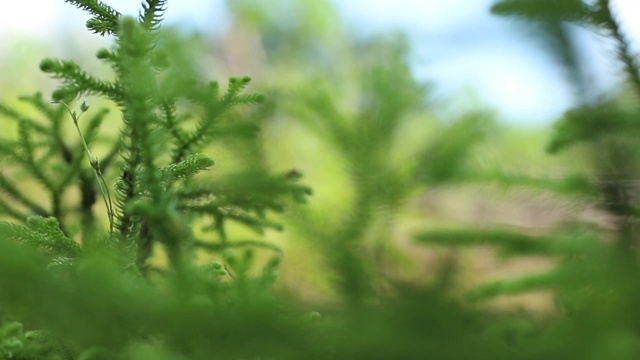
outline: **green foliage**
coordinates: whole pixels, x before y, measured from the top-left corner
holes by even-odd
[[[265,228],[283,228],[268,217],[270,211],[283,212],[289,200],[303,202],[311,190],[297,183],[299,176],[274,175],[250,168],[225,179],[195,179],[217,163],[205,153],[214,140],[227,141],[232,138],[255,139],[258,127],[251,119],[241,119],[237,107],[261,103],[262,95],[243,93],[251,78],[234,76],[222,92],[216,82],[204,82],[198,72],[173,55],[189,50],[177,48],[175,42],[166,41],[159,29],[166,6],[166,1],[145,1],[138,19],[124,17],[105,3],[93,1],[68,1],[93,15],[86,26],[95,33],[115,35],[114,47],[99,50],[96,57],[114,69],[114,79],[100,80],[73,61],[48,58],[40,63],[41,70],[62,82],[52,95],[53,103],[44,100],[41,94],[21,98],[36,108],[45,120],[33,119],[9,107],[0,107],[1,114],[17,123],[18,133],[0,142],[7,172],[0,176],[4,196],[0,202],[3,214],[26,224],[0,223],[3,239],[41,250],[48,258],[45,264],[18,248],[8,247],[1,252],[14,260],[1,262],[21,274],[21,278],[6,277],[2,293],[12,293],[0,303],[14,315],[73,343],[66,358],[113,358],[134,338],[177,337],[189,342],[186,330],[201,309],[222,311],[255,291],[257,304],[262,303],[265,291],[277,277],[280,249],[261,240],[237,241],[225,231],[227,222],[238,221],[263,234]],[[98,129],[108,113],[105,109],[94,112],[84,100],[78,113],[72,109],[75,98],[94,94],[113,101],[123,118],[119,138],[98,137]],[[259,276],[251,275],[256,262],[248,249],[241,261],[235,259],[234,247],[276,249]],[[219,253],[224,266],[202,267],[191,260],[202,250]],[[26,193],[15,181],[24,174],[37,181],[45,193]],[[212,312],[200,320],[203,334],[224,331]],[[22,348],[10,333],[3,344],[3,359]],[[151,257],[164,250],[171,264],[168,269],[151,265]],[[195,237],[194,224],[210,222],[213,236]],[[107,308],[115,310],[122,321],[115,321],[111,310],[100,319],[89,314]],[[92,150],[105,148],[97,140],[109,145],[108,153],[99,160]],[[104,198],[106,214],[93,210],[99,196]],[[175,292],[176,298],[159,301],[162,291]],[[72,121],[79,137],[74,140],[66,132]],[[64,192],[76,190],[81,198],[68,197]],[[111,220],[107,232],[103,227],[104,214]],[[204,342],[189,350],[196,357]],[[60,354],[52,351],[43,358],[57,358]],[[141,331],[146,328],[158,328],[158,333]],[[41,205],[48,195],[52,206]],[[73,317],[81,321],[68,323],[64,318]],[[87,332],[86,321],[93,322],[92,330]],[[179,305],[184,298],[194,305]],[[82,162],[86,155],[92,170]],[[179,346],[161,341],[162,346]],[[26,300],[38,292],[38,299]]]
[[[65,2],[72,4],[90,13],[93,17],[87,21],[86,27],[93,32],[102,35],[116,33],[118,26],[118,20],[121,14],[110,6],[99,0],[65,0]]]
[[[535,290],[553,291],[559,315],[540,336],[531,337],[521,344],[528,354],[524,358],[597,358],[610,356],[622,359],[631,359],[639,355],[636,324],[632,302],[637,298],[638,288],[635,280],[638,263],[637,242],[638,203],[637,194],[639,149],[637,139],[638,110],[635,95],[633,101],[621,101],[622,93],[603,96],[595,103],[582,98],[579,106],[566,112],[554,127],[547,151],[554,154],[579,149],[591,159],[592,172],[585,168],[580,183],[569,183],[569,189],[584,188],[583,194],[595,198],[600,208],[611,217],[609,228],[583,223],[565,224],[544,234],[530,234],[521,230],[490,229],[428,230],[415,237],[418,242],[449,246],[485,246],[496,248],[503,256],[514,257],[535,255],[556,258],[553,268],[542,272],[506,278],[477,286],[466,292],[466,298],[475,301],[484,301],[507,295],[526,293]],[[618,58],[624,67],[633,91],[637,93],[637,60],[619,26],[608,1],[587,2],[577,1],[500,1],[491,9],[496,14],[522,17],[530,21],[536,21],[554,45],[548,49],[560,57],[561,63],[572,75],[571,79],[579,89],[587,82],[579,76],[572,39],[556,25],[568,21],[590,26],[609,36],[616,44]],[[528,183],[523,179],[504,177],[501,183]],[[563,188],[547,187],[555,192]]]
[[[589,9],[587,4],[580,0],[561,0],[557,1],[549,0],[504,0],[496,3],[492,6],[491,11],[496,14],[501,15],[510,15],[521,16],[525,18],[534,20],[545,19],[559,19],[569,21],[580,21],[589,17]]]
[[[74,258],[79,256],[81,250],[79,244],[68,238],[60,231],[58,221],[54,218],[31,217],[27,219],[27,225],[25,226],[8,223],[4,223],[0,224],[3,233],[11,240],[27,244],[34,247],[43,249],[56,255],[61,256]]]
[[[249,0],[231,3],[238,18],[262,30],[266,49],[281,64],[270,67],[273,84],[266,86],[267,97],[249,91],[250,77],[231,77],[225,86],[206,78],[188,41],[160,27],[168,1],[143,1],[138,18],[125,17],[102,1],[65,1],[90,13],[89,31],[115,37],[111,48],[97,50],[96,57],[113,70],[113,78],[103,79],[72,60],[43,59],[39,69],[61,82],[48,101],[39,93],[21,98],[37,116],[0,104],[0,114],[16,131],[1,138],[0,213],[7,221],[0,222],[0,359],[299,359],[442,358],[446,359],[637,358],[640,352],[635,311],[639,299],[637,241],[639,160],[637,105],[610,97],[597,102],[582,101],[557,122],[547,148],[550,154],[584,151],[592,161],[591,168],[561,178],[537,177],[482,167],[482,150],[499,132],[490,112],[478,110],[443,121],[430,112],[430,87],[415,80],[410,68],[410,50],[403,36],[382,36],[364,40],[329,39],[331,21],[316,17],[315,12],[334,13],[328,1],[295,2],[301,16],[290,30],[281,23],[280,9]],[[526,229],[488,224],[431,227],[410,233],[415,246],[458,249],[481,246],[497,251],[505,259],[534,256],[551,260],[549,268],[466,287],[460,257],[464,250],[450,251],[451,259],[430,266],[428,281],[403,280],[396,241],[399,220],[418,194],[462,184],[498,184],[498,188],[533,188],[574,201],[597,205],[607,224],[576,220],[548,229]],[[616,42],[618,55],[635,90],[640,90],[637,62],[607,2],[506,0],[496,3],[491,11],[536,22],[578,89],[584,87],[567,21],[599,28]],[[326,209],[301,180],[302,172],[327,172],[313,161],[289,167],[285,144],[269,141],[269,136],[291,136],[294,140],[309,139],[316,161],[330,156],[338,160],[340,174],[325,174],[324,180],[343,174],[340,204]],[[291,247],[307,239],[311,244],[299,263],[320,259],[320,273],[336,296],[327,301],[306,301],[278,283],[281,263]],[[533,291],[551,292],[554,299],[550,316],[483,306],[491,299]],[[106,109],[95,110],[85,101],[74,103],[89,95],[110,101],[121,119],[110,118]],[[115,136],[101,128],[102,122],[121,127]],[[272,242],[286,228],[290,242]]]

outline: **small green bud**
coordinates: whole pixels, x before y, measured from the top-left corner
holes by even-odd
[[[90,164],[94,170],[98,171],[99,169],[99,162],[97,158],[90,152],[88,154]]]
[[[46,73],[53,72],[57,66],[55,65],[57,65],[55,60],[51,58],[46,58],[41,61],[39,66],[41,70],[42,71]]]
[[[87,100],[84,100],[81,105],[80,108],[81,112],[85,112],[89,109],[90,105],[85,101]]]
[[[240,78],[240,82],[243,84],[248,84],[252,80],[250,76],[246,76],[246,75]]]
[[[101,60],[108,59],[111,57],[111,53],[108,49],[104,48],[102,48],[97,51],[96,56],[99,59],[103,59]]]

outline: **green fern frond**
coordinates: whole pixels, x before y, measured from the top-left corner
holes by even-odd
[[[65,2],[75,5],[75,6],[88,12],[95,16],[87,21],[86,27],[93,32],[102,35],[115,33],[117,29],[118,19],[122,15],[110,6],[98,0],[65,0]]]
[[[102,95],[118,103],[123,95],[116,84],[109,82],[103,81],[89,75],[81,69],[79,65],[72,61],[47,58],[40,63],[40,69],[44,72],[52,75],[52,77],[63,80],[63,85],[53,92],[52,97],[55,102],[68,102],[83,94],[97,94]]]
[[[519,231],[499,229],[493,230],[453,230],[433,231],[423,232],[415,237],[416,241],[423,243],[437,244],[447,246],[467,246],[490,245],[494,246],[503,254],[508,256],[519,255],[572,255],[581,254],[590,249],[592,244],[591,239],[584,239],[584,241],[580,241],[576,239],[569,240],[554,236],[543,236],[527,235]]]
[[[247,76],[241,77],[231,77],[228,82],[228,87],[226,92],[220,101],[223,103],[232,105],[242,103],[242,97],[239,96],[239,93],[248,86],[251,81],[251,77]],[[262,100],[262,97],[258,95],[250,96],[249,97],[250,100],[257,102]]]
[[[598,188],[593,179],[585,174],[573,174],[566,176],[554,178],[552,177],[534,177],[524,174],[511,173],[500,170],[494,170],[496,171],[477,173],[470,176],[475,180],[484,183],[491,183],[498,184],[506,188],[519,187],[524,187],[534,189],[547,190],[559,194],[575,195],[593,197],[598,194]]]
[[[174,144],[181,144],[186,142],[188,134],[184,130],[180,128],[178,124],[179,120],[176,113],[176,109],[175,102],[168,100],[164,100],[160,106],[161,108],[162,120],[162,124],[173,137],[175,141]],[[178,162],[182,159],[173,158],[173,162]]]
[[[74,267],[76,263],[76,259],[69,257],[60,256],[51,260],[51,261],[47,266],[47,268],[54,271],[65,272],[70,270]]]
[[[228,86],[224,95],[219,96],[219,86],[217,82],[210,82],[208,86],[199,88],[195,86],[189,95],[189,99],[195,103],[204,106],[204,113],[197,123],[195,129],[187,135],[186,139],[183,140],[176,149],[173,157],[178,161],[182,160],[185,155],[191,151],[198,151],[203,144],[221,135],[225,135],[229,132],[224,128],[228,126],[234,131],[239,129],[247,131],[239,131],[234,134],[252,136],[256,133],[257,129],[253,124],[222,124],[222,120],[223,116],[234,107],[238,105],[242,105],[255,104],[261,102],[264,98],[259,94],[250,94],[238,95],[251,81],[250,77],[245,76],[240,78],[230,78]]]
[[[490,299],[498,296],[520,294],[525,292],[543,289],[548,289],[559,282],[559,274],[557,270],[549,271],[523,276],[513,279],[498,281],[478,286],[466,292],[465,297],[471,301],[478,301]]]
[[[192,176],[215,165],[215,161],[206,155],[197,153],[188,157],[184,160],[176,164],[172,164],[161,168],[160,171],[163,175],[168,177],[173,180],[184,179]]]
[[[586,20],[590,14],[588,6],[585,5],[582,0],[502,0],[492,6],[491,12],[498,15],[511,15],[520,16],[525,18],[534,20],[553,19],[557,19],[569,21],[573,21]]]
[[[619,22],[611,11],[611,5],[610,0],[598,0],[592,13],[592,21],[596,24],[609,31],[616,43],[618,57],[623,64],[625,71],[629,77],[633,86],[635,87],[636,96],[640,96],[640,62],[638,61],[637,54],[633,53],[630,43],[620,27]]]
[[[610,102],[604,102],[587,106],[572,109],[566,112],[562,118],[554,125],[553,134],[546,148],[549,153],[555,154],[565,149],[580,143],[592,142],[609,137],[618,137],[624,134],[635,135],[640,134],[640,126],[637,121],[637,116],[634,109],[626,109]]]
[[[298,184],[295,179],[291,179],[284,175],[272,175],[260,170],[249,170],[230,175],[213,183],[200,184],[196,183],[189,184],[180,190],[178,195],[185,200],[195,200],[212,196],[216,196],[219,207],[233,204],[242,207],[247,207],[253,209],[264,209],[281,210],[284,200],[288,197],[300,202],[304,202],[307,196],[311,194],[311,189],[306,186]]]
[[[258,171],[251,171],[235,174],[214,183],[194,183],[188,184],[178,190],[178,195],[181,200],[179,208],[184,211],[198,214],[211,215],[216,223],[208,230],[215,230],[224,233],[221,229],[227,220],[242,224],[262,235],[267,228],[282,230],[282,225],[267,219],[267,211],[280,212],[284,211],[287,199],[290,198],[297,202],[304,202],[311,193],[309,188],[295,183],[295,179],[284,176],[274,176]]]
[[[128,207],[140,193],[143,187],[153,201],[157,201],[162,197],[163,191],[155,163],[160,155],[154,145],[154,136],[159,132],[151,125],[159,123],[155,113],[155,104],[150,103],[149,99],[155,96],[155,78],[147,57],[151,39],[148,31],[132,18],[124,17],[120,22],[118,32],[117,48],[118,56],[116,70],[121,80],[120,87],[124,95],[119,104],[122,109],[124,126],[122,132],[122,142],[121,155],[124,160],[121,176],[116,185],[116,225],[124,239],[136,238],[135,232],[138,222],[134,219]],[[144,177],[140,176],[142,172],[146,173]]]
[[[166,8],[167,0],[145,0],[142,4],[142,10],[139,15],[139,21],[148,29],[152,30],[156,30],[163,19]]]
[[[20,225],[4,222],[0,223],[0,229],[7,238],[17,242],[26,244],[46,251],[55,255],[76,258],[80,255],[81,249],[79,244],[65,236],[59,227],[59,222],[54,217],[45,218],[37,216],[32,216],[27,219],[26,225]]]
[[[248,105],[258,104],[264,102],[264,96],[263,94],[259,94],[253,93],[255,94],[243,94],[234,96],[233,100],[230,102],[234,105],[239,105],[243,104]]]
[[[201,101],[201,103],[205,108],[205,112],[198,122],[195,130],[191,133],[189,138],[185,144],[190,147],[203,142],[207,140],[208,132],[232,106],[230,102],[221,101],[219,98],[205,99],[200,98],[194,100],[197,102]],[[215,96],[217,92],[217,88],[211,87],[211,94]]]

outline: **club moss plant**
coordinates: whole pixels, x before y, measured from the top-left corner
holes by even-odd
[[[112,78],[96,77],[74,61],[46,58],[39,69],[60,82],[51,94],[36,93],[20,99],[36,109],[33,116],[0,104],[0,114],[17,133],[0,139],[0,214],[7,220],[0,223],[0,359],[366,359],[379,358],[496,359],[639,358],[640,346],[636,309],[639,298],[637,244],[638,110],[636,100],[583,102],[558,121],[547,151],[556,154],[574,146],[592,155],[593,168],[567,179],[538,179],[522,175],[482,171],[471,166],[475,145],[487,140],[492,129],[485,112],[473,112],[441,127],[432,142],[420,145],[409,167],[389,154],[408,114],[425,110],[425,87],[415,81],[408,66],[406,44],[397,38],[357,47],[358,61],[365,54],[372,55],[354,75],[359,85],[356,104],[345,110],[342,95],[329,76],[298,90],[294,105],[280,108],[332,147],[345,164],[354,195],[346,214],[331,213],[338,218],[326,221],[305,206],[311,194],[297,169],[276,174],[258,161],[235,167],[218,158],[221,143],[239,152],[260,149],[258,115],[275,116],[263,96],[248,91],[249,77],[232,77],[224,84],[204,80],[189,48],[161,28],[167,1],[144,0],[138,18],[126,16],[99,0],[65,0],[91,15],[86,27],[97,36],[112,37],[113,47],[97,50],[96,57],[112,70]],[[489,181],[505,187],[532,187],[593,202],[614,219],[607,229],[589,222],[565,224],[544,234],[501,228],[424,229],[414,236],[416,244],[435,247],[491,246],[505,256],[545,256],[557,260],[549,271],[500,280],[465,291],[456,286],[456,261],[432,268],[430,284],[401,281],[386,273],[383,262],[367,249],[367,237],[389,242],[394,218],[407,198],[422,190],[466,182],[483,183]],[[634,95],[639,91],[637,62],[608,2],[504,0],[492,7],[495,14],[520,16],[542,31],[578,89],[586,90],[577,70],[578,58],[565,27],[567,20],[603,31],[614,43]],[[326,304],[300,301],[295,295],[273,286],[284,251],[259,235],[284,228],[278,220],[294,226],[295,234],[313,239],[339,296],[337,303]],[[547,316],[481,306],[485,300],[533,290],[546,290],[554,293],[555,311]],[[87,97],[102,98],[113,103],[111,110],[90,106]],[[275,92],[270,102],[286,101]],[[116,137],[106,127],[120,127]],[[252,9],[250,0],[241,8]]]

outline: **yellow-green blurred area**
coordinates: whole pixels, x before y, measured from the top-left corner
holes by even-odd
[[[273,221],[284,223],[284,232],[267,231],[266,240],[284,248],[280,286],[310,301],[332,302],[337,291],[328,269],[336,265],[329,260],[339,241],[354,241],[353,252],[366,255],[365,267],[377,281],[400,280],[423,284],[432,282],[440,267],[453,261],[457,271],[455,281],[461,292],[477,284],[550,268],[554,261],[544,257],[502,258],[488,246],[461,250],[415,243],[414,236],[422,231],[457,229],[508,229],[534,235],[554,232],[569,223],[594,223],[606,228],[611,225],[592,189],[583,184],[596,175],[590,149],[579,146],[553,156],[544,151],[554,135],[551,126],[518,125],[496,121],[495,109],[481,103],[456,111],[440,111],[450,105],[431,96],[436,83],[417,81],[409,62],[412,46],[401,33],[384,33],[365,37],[353,35],[329,1],[266,2],[233,0],[228,2],[232,17],[225,33],[213,36],[166,27],[166,42],[183,50],[175,53],[186,64],[195,64],[203,78],[219,81],[224,87],[229,76],[248,75],[253,78],[250,90],[266,94],[265,104],[231,114],[241,121],[256,121],[261,127],[258,143],[234,139],[211,145],[207,152],[217,163],[204,177],[215,178],[243,167],[264,166],[276,173],[298,172],[304,175],[300,181],[314,190],[306,205],[291,204],[283,214],[273,214]],[[9,38],[5,47],[19,51],[3,51],[2,103],[37,118],[39,113],[16,97],[40,90],[47,98],[58,83],[37,71],[41,58],[52,56],[73,59],[95,74],[109,79],[109,69],[94,58],[95,51],[110,44],[97,35],[75,38],[71,32],[62,50],[35,38]],[[111,139],[119,135],[120,115],[116,106],[93,96],[85,97],[92,106],[86,116],[104,106],[112,109],[91,148],[98,158],[106,155]],[[511,299],[500,298],[496,303],[506,306],[524,306],[544,311],[552,308],[550,294],[542,293]],[[228,229],[230,241],[257,236],[239,224]],[[65,141],[76,144],[80,140],[69,117]],[[12,137],[17,130],[14,122],[2,121],[1,136]],[[21,183],[28,193],[38,194],[40,184],[27,180]],[[260,268],[271,250],[259,250],[256,271]],[[114,168],[105,175],[111,185],[118,175]],[[216,242],[216,236],[194,228],[197,233]],[[218,256],[201,253],[203,263]],[[163,264],[163,254],[156,250],[156,263]],[[95,204],[107,223],[102,202]],[[13,176],[15,169],[3,167],[1,172]],[[78,109],[80,101],[69,106]]]

